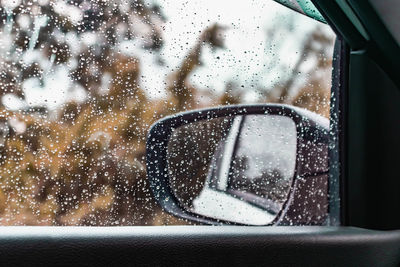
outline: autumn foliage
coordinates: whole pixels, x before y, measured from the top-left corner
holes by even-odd
[[[157,51],[163,46],[162,31],[159,26],[165,19],[157,5],[148,6],[139,0],[131,2],[122,9],[123,2],[114,2],[71,0],[65,4],[83,10],[83,20],[75,24],[68,15],[57,11],[56,1],[23,1],[11,11],[3,6],[0,11],[2,28],[0,35],[4,35],[10,21],[15,23],[9,33],[14,42],[9,52],[0,57],[0,93],[3,97],[12,93],[23,101],[27,100],[21,86],[26,79],[35,78],[43,82],[47,71],[37,59],[28,64],[19,60],[23,55],[36,51],[54,66],[76,62],[70,69],[70,79],[86,91],[87,98],[82,101],[70,100],[54,110],[44,106],[28,106],[15,110],[0,105],[0,225],[140,225],[181,224],[186,223],[163,213],[152,197],[146,178],[145,143],[147,132],[151,124],[164,116],[186,110],[216,105],[241,103],[244,89],[228,81],[222,94],[200,90],[190,83],[190,77],[201,64],[201,56],[203,48],[224,49],[223,25],[211,24],[201,33],[189,52],[182,57],[180,66],[167,77],[165,85],[159,86],[168,93],[165,99],[150,99],[140,84],[140,57],[129,56],[119,52],[117,46],[120,39],[129,40],[139,37],[131,27],[132,20],[144,29],[143,49]],[[326,80],[329,75],[315,75],[315,71],[310,72],[309,83],[299,88],[294,87],[296,68],[289,78],[267,88],[260,88],[261,96],[259,102],[273,102],[288,103],[307,108],[328,117],[330,89]],[[321,57],[327,46],[331,46],[333,40],[317,29],[303,46],[304,58],[314,56],[318,58],[315,68],[330,73],[331,59]],[[98,42],[81,46],[78,51],[73,51],[67,41],[59,36],[73,33],[79,36],[89,32],[97,34]],[[33,12],[38,15],[47,16],[48,21],[40,30],[36,42],[32,43],[31,36],[35,23],[34,15],[30,17],[28,28],[20,26],[16,21]],[[206,104],[197,100],[206,93],[213,100]],[[100,90],[106,76],[110,78],[107,90]],[[298,61],[298,69],[301,64],[303,58]]]

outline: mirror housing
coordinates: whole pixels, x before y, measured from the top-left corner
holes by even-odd
[[[230,117],[242,115],[276,115],[288,117],[294,121],[297,131],[297,143],[295,172],[287,199],[273,221],[266,225],[301,225],[324,224],[328,216],[328,181],[329,163],[328,158],[329,120],[312,112],[299,108],[287,105],[275,104],[265,104],[263,105],[244,105],[228,106],[185,112],[161,119],[152,126],[149,132],[146,145],[147,161],[147,172],[150,185],[155,198],[164,210],[173,215],[181,218],[203,224],[217,225],[226,224],[244,224],[235,222],[206,217],[189,210],[181,204],[172,190],[169,176],[167,152],[168,143],[174,130],[179,127],[191,123],[223,117]]]

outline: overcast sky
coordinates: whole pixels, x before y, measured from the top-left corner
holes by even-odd
[[[247,88],[251,91],[254,86],[261,85],[268,86],[288,71],[265,68],[265,64],[274,59],[285,64],[288,70],[297,60],[301,46],[308,33],[312,31],[319,23],[288,9],[270,0],[244,0],[240,1],[224,0],[176,0],[172,1],[152,0],[148,3],[159,3],[167,20],[163,26],[165,30],[163,32],[164,45],[160,53],[165,64],[161,67],[157,62],[157,55],[141,48],[142,44],[138,41],[127,41],[120,44],[121,50],[125,53],[139,58],[141,66],[141,76],[140,85],[151,98],[159,98],[165,95],[165,83],[168,75],[182,62],[183,58],[194,45],[201,31],[216,22],[227,27],[225,39],[226,49],[213,51],[207,47],[203,50],[202,59],[203,65],[191,76],[190,81],[198,88],[211,89],[221,93],[224,89],[227,81],[233,81]],[[68,78],[68,70],[66,66],[55,66],[48,62],[49,72],[45,81],[45,86],[41,87],[38,80],[30,79],[24,82],[26,98],[30,105],[45,105],[51,108],[55,108],[70,98],[81,100],[86,96],[83,90],[73,84]],[[294,31],[289,34],[281,29],[268,43],[266,32],[280,24],[293,27]],[[6,96],[4,100],[6,105],[11,108],[20,108],[24,105],[14,97]],[[328,26],[323,26],[328,31]]]

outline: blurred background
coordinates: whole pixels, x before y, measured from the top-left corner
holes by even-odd
[[[0,0],[0,225],[95,225],[108,226],[131,225],[166,225],[187,223],[164,213],[153,199],[146,178],[145,145],[146,135],[150,125],[162,117],[182,111],[213,106],[243,103],[284,103],[300,106],[329,118],[329,108],[334,32],[327,26],[286,8],[270,0],[227,1],[195,0],[155,1],[135,0],[131,1],[43,0]]]

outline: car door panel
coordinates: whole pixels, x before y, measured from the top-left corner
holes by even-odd
[[[317,226],[301,227],[284,227],[198,226],[144,227],[92,227],[88,228],[74,227],[3,227],[0,233],[0,266],[152,266],[214,266],[219,265],[244,266],[338,266],[358,266],[397,266],[400,262],[400,231],[382,232],[349,227],[321,227]]]

